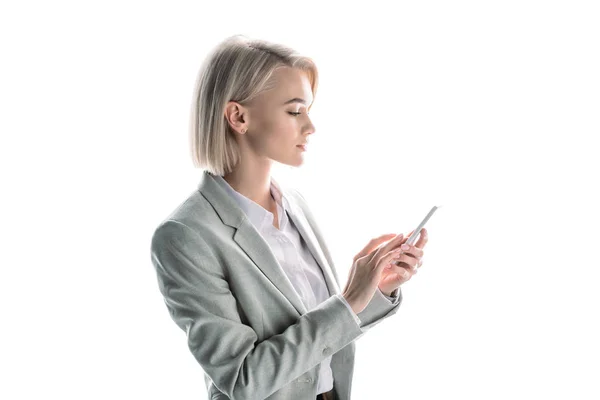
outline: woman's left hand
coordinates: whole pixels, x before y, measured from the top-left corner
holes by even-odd
[[[388,296],[391,296],[392,291],[411,278],[422,264],[423,248],[428,241],[428,234],[425,228],[421,228],[419,240],[414,245],[410,245],[408,249],[401,249],[401,245],[405,244],[412,232],[401,240],[397,246],[397,250],[399,253],[398,258],[394,258],[392,262],[384,268],[381,277],[378,287],[381,292]]]

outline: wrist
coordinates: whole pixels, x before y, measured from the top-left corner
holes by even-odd
[[[356,309],[356,306],[354,305],[354,301],[350,295],[346,293],[342,293],[342,297],[346,300],[346,302],[354,312],[356,314],[358,314],[360,311]]]

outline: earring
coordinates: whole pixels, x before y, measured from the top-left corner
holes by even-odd
[[[244,129],[243,128],[242,133],[246,133],[246,129]]]

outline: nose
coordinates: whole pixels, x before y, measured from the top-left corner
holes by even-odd
[[[309,135],[314,133],[316,129],[309,116],[307,126],[304,133],[305,135]]]

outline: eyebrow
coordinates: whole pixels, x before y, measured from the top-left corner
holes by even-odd
[[[285,102],[283,105],[285,105],[296,102],[298,103],[302,103],[302,104],[306,105],[306,101],[304,99],[295,97],[297,98],[295,98],[291,99]]]

